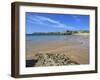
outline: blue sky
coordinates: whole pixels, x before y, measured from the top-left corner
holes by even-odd
[[[58,14],[44,13],[38,13],[30,12],[26,12],[26,34],[30,34],[34,32],[55,32],[69,30],[89,30],[89,15],[83,15],[69,14]]]

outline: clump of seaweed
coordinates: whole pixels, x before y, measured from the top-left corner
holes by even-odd
[[[72,60],[64,54],[62,53],[60,54],[56,53],[58,54],[46,53],[38,53],[37,55],[36,53],[37,60],[37,64],[36,62],[35,66],[56,66],[69,65],[78,65],[78,63],[77,62]]]

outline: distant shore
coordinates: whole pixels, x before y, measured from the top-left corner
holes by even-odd
[[[30,34],[25,34],[28,35],[83,35],[86,34],[84,35],[89,34],[89,31],[87,30],[65,30],[67,31],[55,32],[34,32]]]
[[[74,34],[72,35],[78,35],[89,36],[89,33],[76,33]]]

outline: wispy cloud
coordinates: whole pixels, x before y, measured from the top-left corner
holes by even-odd
[[[27,22],[31,23],[32,24],[38,24],[47,26],[51,27],[62,28],[69,29],[73,29],[75,27],[72,27],[60,22],[60,21],[52,19],[52,18],[47,17],[43,16],[39,16],[35,15],[36,16],[31,16],[27,18]]]
[[[80,22],[81,21],[78,16],[74,16],[72,17],[76,20],[74,21]]]

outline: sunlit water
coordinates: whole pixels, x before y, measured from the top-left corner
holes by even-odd
[[[58,41],[61,42],[67,42],[65,43],[70,42],[76,42],[77,44],[77,42],[82,44],[84,46],[88,47],[89,45],[89,36],[73,35],[27,35],[26,38],[26,43],[40,43],[53,42],[53,41],[58,42]]]

